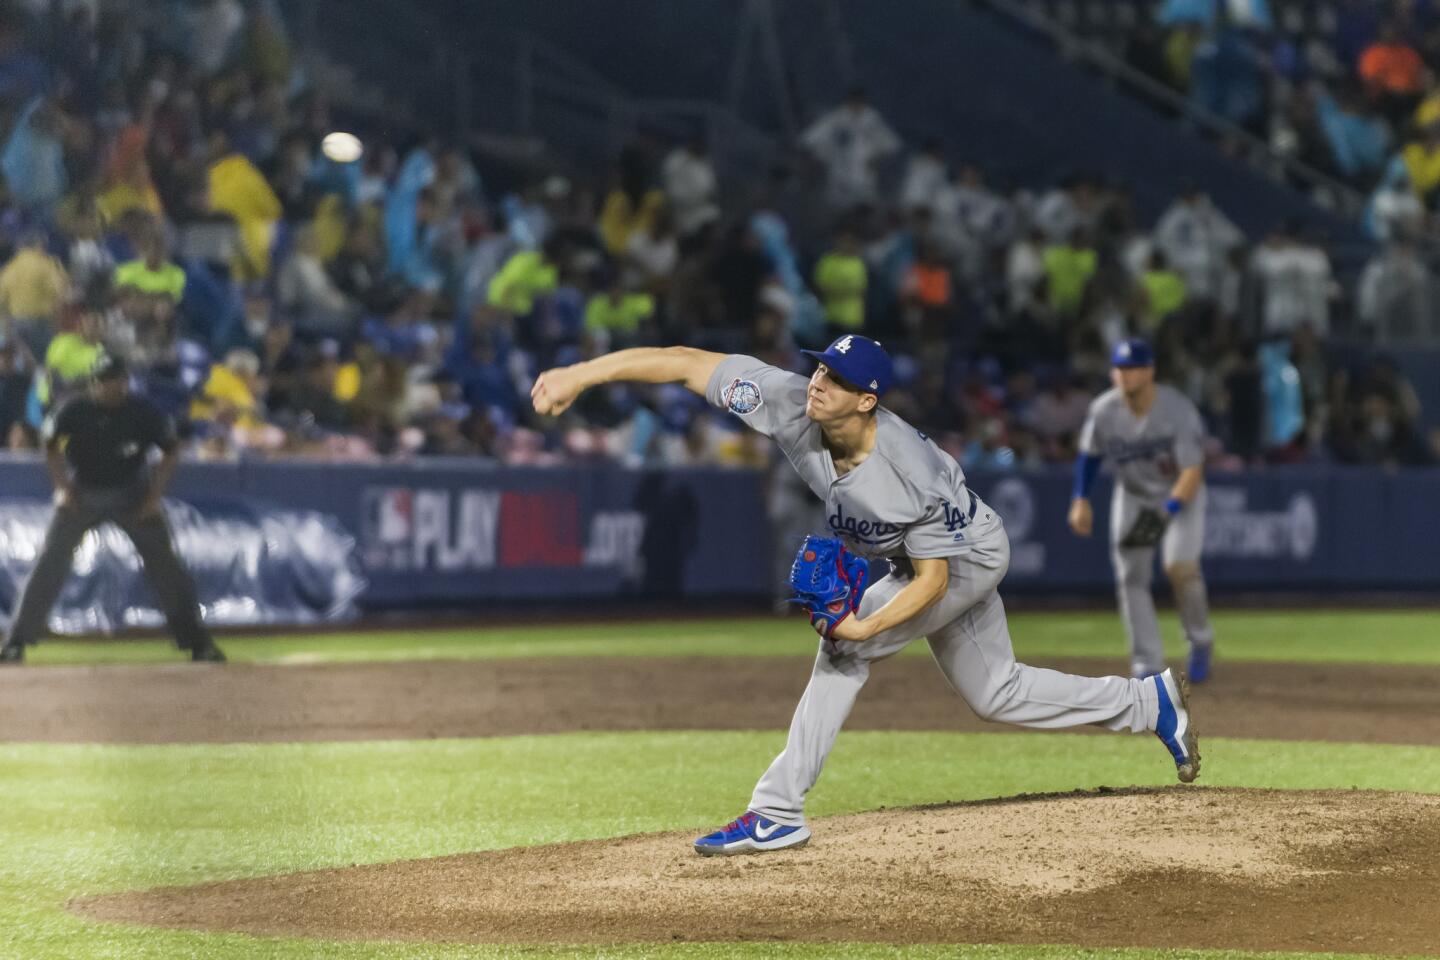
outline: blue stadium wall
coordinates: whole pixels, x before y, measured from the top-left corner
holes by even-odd
[[[358,563],[369,585],[358,601],[368,611],[423,607],[490,607],[516,601],[567,601],[582,598],[767,598],[773,594],[772,536],[766,516],[764,476],[748,472],[713,470],[630,471],[617,468],[505,469],[463,461],[429,461],[411,465],[251,464],[182,466],[173,495],[203,512],[233,512],[237,503],[323,511],[354,537]],[[1210,478],[1205,570],[1213,586],[1233,590],[1340,591],[1387,590],[1440,593],[1440,470],[1388,471],[1363,468],[1291,468]],[[1110,566],[1104,538],[1077,539],[1064,528],[1070,481],[1066,470],[972,476],[972,487],[1004,516],[1014,550],[1006,592],[1097,594],[1111,590]],[[31,460],[0,462],[0,503],[48,499],[49,486],[40,463]],[[1097,496],[1103,527],[1108,489],[1103,477]]]

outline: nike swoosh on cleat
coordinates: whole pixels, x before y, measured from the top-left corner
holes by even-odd
[[[773,823],[767,828],[757,823],[755,830],[755,836],[757,840],[764,841],[769,839],[784,825],[777,823]]]

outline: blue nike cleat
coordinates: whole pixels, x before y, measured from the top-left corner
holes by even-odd
[[[1170,752],[1175,762],[1178,780],[1185,783],[1193,782],[1199,776],[1201,759],[1198,747],[1198,738],[1190,717],[1187,704],[1188,684],[1184,673],[1177,677],[1168,669],[1153,678],[1157,688],[1159,712],[1155,733]]]
[[[804,846],[812,836],[806,825],[788,826],[774,822],[749,811],[722,829],[697,839],[694,843],[695,852],[703,856],[750,854]]]
[[[1191,645],[1187,669],[1186,673],[1191,684],[1205,683],[1210,674],[1213,645]]]

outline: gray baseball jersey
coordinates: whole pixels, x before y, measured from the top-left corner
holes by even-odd
[[[748,426],[775,440],[805,482],[825,503],[828,528],[854,552],[867,557],[960,558],[970,552],[972,542],[1000,526],[1000,519],[967,488],[963,471],[953,458],[894,413],[880,408],[874,451],[864,462],[844,475],[837,475],[833,459],[823,445],[820,426],[805,415],[807,379],[741,354],[722,360],[706,388],[707,401],[740,417]]]
[[[824,641],[805,692],[793,716],[786,744],[756,785],[748,808],[780,824],[803,824],[803,800],[817,778],[873,662],[887,658],[921,636],[928,639],[937,664],[952,686],[982,718],[1045,729],[1094,724],[1114,730],[1154,730],[1159,714],[1155,685],[1131,679],[1078,677],[1015,662],[998,586],[1009,566],[1009,544],[999,517],[968,490],[960,465],[902,419],[882,408],[872,455],[846,475],[837,477],[831,456],[823,446],[820,427],[805,415],[807,379],[738,354],[722,360],[707,386],[706,397],[713,406],[730,410],[749,426],[774,439],[812,490],[825,501],[829,529],[852,549],[867,556],[949,558],[950,577],[944,597],[917,615],[863,642]],[[868,619],[910,582],[901,574],[880,578],[865,594],[857,615]]]
[[[1136,417],[1126,404],[1120,391],[1112,388],[1092,401],[1079,438],[1079,452],[1104,457],[1110,462],[1118,484],[1137,498],[1158,503],[1166,499],[1180,471],[1203,462],[1204,427],[1198,409],[1176,389],[1158,384],[1154,404],[1144,417]]]

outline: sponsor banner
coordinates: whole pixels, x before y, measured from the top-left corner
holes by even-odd
[[[1213,474],[1208,478],[1203,567],[1210,584],[1238,589],[1440,589],[1440,513],[1432,505],[1440,486],[1440,470],[1392,472],[1359,468],[1287,468],[1240,474]],[[1107,538],[1111,490],[1108,476],[1097,481],[1093,496],[1096,535],[1085,539],[1074,536],[1066,526],[1073,474],[1060,469],[1037,472],[971,475],[970,486],[1003,518],[1012,546],[1011,568],[1001,590],[1098,590],[1112,587],[1113,575]]]
[[[194,579],[205,623],[215,626],[268,624],[295,625],[351,619],[359,612],[355,601],[365,587],[353,539],[331,516],[244,500],[208,503],[204,508],[169,499],[164,505],[176,548]],[[50,630],[60,634],[109,633],[121,628],[155,628],[164,625],[133,543],[114,524],[104,524],[88,532],[74,553],[71,572],[49,617]],[[0,603],[9,619],[20,590],[40,554],[53,507],[42,499],[0,497]]]
[[[357,603],[374,610],[415,606],[478,607],[515,600],[645,597],[658,598],[768,596],[771,535],[765,516],[764,476],[750,471],[710,470],[637,471],[606,465],[591,468],[503,469],[474,460],[439,460],[374,465],[283,462],[181,465],[172,488],[173,498],[209,512],[219,492],[242,503],[275,504],[328,517],[354,541],[342,551],[369,583]],[[0,491],[30,498],[36,510],[48,510],[49,485],[37,460],[0,459]],[[316,550],[339,550],[333,544],[316,542]]]
[[[793,551],[793,545],[776,543],[766,509],[766,476],[755,472],[711,470],[633,471],[611,466],[505,469],[467,461],[429,460],[411,464],[353,465],[307,463],[184,464],[176,476],[172,499],[191,506],[206,525],[176,531],[182,549],[197,565],[202,596],[237,598],[211,607],[242,611],[250,594],[289,611],[301,600],[308,608],[291,622],[322,616],[362,578],[369,584],[352,602],[369,611],[421,606],[482,609],[510,601],[771,596],[775,550]],[[1235,589],[1440,589],[1440,512],[1434,509],[1440,471],[1291,468],[1209,477],[1204,568],[1212,585]],[[971,488],[1003,517],[1013,552],[1003,592],[1110,592],[1114,586],[1107,538],[1110,490],[1106,476],[1095,485],[1096,537],[1078,539],[1066,527],[1072,474],[1063,468],[1035,472],[971,475]],[[0,459],[0,496],[29,502],[35,532],[48,516],[49,485],[38,460]],[[0,581],[0,608],[8,609],[20,566]],[[245,570],[261,579],[247,585],[223,580]],[[828,520],[848,530],[862,521],[839,515]],[[116,624],[142,621],[118,611],[109,615]]]

